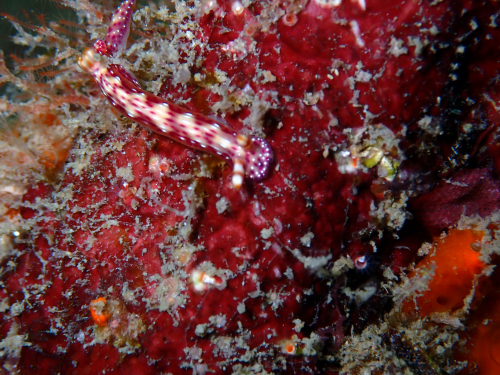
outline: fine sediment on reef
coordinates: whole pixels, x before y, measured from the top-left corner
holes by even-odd
[[[127,48],[101,63],[123,66],[122,77],[134,77],[147,92],[176,104],[188,113],[200,113],[245,135],[265,139],[274,153],[269,172],[261,181],[245,179],[239,190],[232,185],[232,166],[222,159],[151,132],[118,112],[117,104],[107,100],[91,76],[76,64],[84,48],[105,37],[114,9],[87,1],[60,3],[75,10],[76,23],[6,17],[18,30],[14,39],[26,52],[12,61],[6,53],[0,63],[2,124],[0,130],[0,318],[1,372],[24,374],[94,374],[106,372],[144,374],[269,373],[314,374],[495,374],[500,369],[497,306],[498,229],[500,202],[498,127],[500,56],[497,1],[378,2],[337,0],[293,1],[198,1],[136,7]]]

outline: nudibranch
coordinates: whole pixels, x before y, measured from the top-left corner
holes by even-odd
[[[244,135],[215,120],[197,113],[187,111],[176,105],[160,97],[143,90],[134,75],[118,64],[108,64],[107,58],[111,57],[125,47],[130,30],[131,21],[135,0],[125,0],[118,8],[114,14],[105,39],[96,41],[92,48],[87,48],[83,53],[78,62],[81,68],[91,74],[109,101],[119,112],[151,130],[188,146],[220,156],[233,164],[233,173],[232,180],[233,186],[237,189],[241,187],[245,175],[251,179],[258,180],[263,178],[267,174],[273,155],[269,144],[261,138]]]

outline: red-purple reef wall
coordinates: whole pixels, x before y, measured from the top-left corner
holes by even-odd
[[[234,129],[267,139],[275,155],[270,172],[263,181],[246,180],[239,191],[231,186],[232,167],[220,159],[145,130],[114,111],[90,77],[76,66],[77,53],[90,39],[82,30],[62,36],[57,52],[50,51],[58,24],[29,31],[41,34],[48,51],[62,65],[60,74],[39,80],[31,70],[1,68],[1,82],[29,93],[28,100],[18,92],[4,95],[1,106],[21,129],[28,122],[50,134],[66,128],[66,147],[53,136],[47,141],[57,156],[51,164],[22,133],[3,132],[1,140],[26,142],[18,148],[31,158],[0,156],[10,169],[1,186],[0,373],[33,374],[378,374],[498,373],[500,350],[497,339],[484,344],[493,364],[487,365],[464,344],[476,341],[474,328],[488,317],[468,319],[484,298],[492,300],[491,276],[500,250],[495,238],[500,204],[499,148],[500,5],[497,1],[359,0],[233,1],[204,0],[150,8],[138,3],[128,49],[117,61],[135,74],[144,88],[189,110],[220,118]],[[434,239],[455,228],[483,233],[464,245],[478,252],[483,263],[465,284],[467,300],[451,310],[427,316],[400,307],[423,290],[435,271],[407,273],[430,249]],[[75,7],[82,26],[96,38],[102,38],[112,9],[84,1]]]

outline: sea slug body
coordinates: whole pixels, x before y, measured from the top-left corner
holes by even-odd
[[[185,145],[220,156],[233,164],[233,171],[232,182],[234,187],[240,189],[245,175],[251,179],[258,180],[263,178],[267,174],[273,154],[271,148],[265,140],[257,137],[249,137],[234,130],[221,123],[200,114],[188,112],[180,107],[142,89],[136,78],[120,65],[112,64],[107,64],[106,58],[112,56],[125,46],[129,32],[132,13],[135,0],[126,0],[120,6],[114,15],[105,40],[98,40],[92,48],[87,48],[79,60],[80,67],[90,73],[112,105],[121,113],[133,119],[145,127],[153,131],[166,136]]]

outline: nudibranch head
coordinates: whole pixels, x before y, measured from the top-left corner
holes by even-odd
[[[102,64],[101,60],[103,57],[94,50],[90,48],[86,48],[83,53],[82,56],[78,59],[78,63],[81,68],[86,71],[92,74],[96,72],[101,68]]]
[[[251,140],[251,148],[247,151],[245,161],[246,169],[246,173],[248,177],[254,180],[259,180],[265,177],[269,170],[270,165],[272,161],[273,155],[271,148],[267,142],[261,138],[253,137]]]

